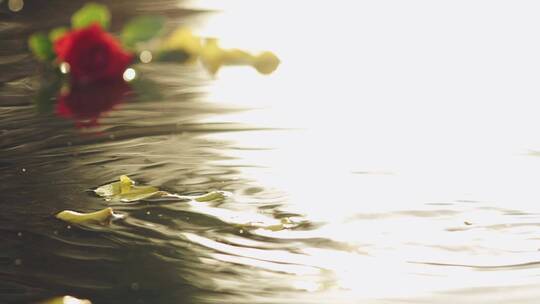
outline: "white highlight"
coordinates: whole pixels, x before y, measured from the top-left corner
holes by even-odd
[[[135,70],[132,68],[127,68],[123,74],[123,79],[128,82],[131,81],[135,79],[137,75]]]
[[[63,304],[90,304],[92,303],[88,300],[84,300],[78,299],[74,297],[70,296],[64,296],[62,300],[63,300]]]
[[[70,67],[69,63],[65,62],[62,62],[59,66],[60,71],[62,74],[66,74],[70,72]]]

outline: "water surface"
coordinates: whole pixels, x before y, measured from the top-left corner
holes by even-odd
[[[275,73],[264,77],[248,67],[225,67],[212,77],[199,65],[149,63],[136,68],[144,85],[99,118],[97,126],[81,128],[75,121],[54,115],[54,94],[49,103],[35,101],[47,80],[26,49],[26,38],[31,32],[65,23],[81,2],[35,1],[17,13],[8,12],[3,3],[0,18],[0,109],[1,125],[0,300],[9,303],[26,303],[67,293],[99,303],[537,303],[540,280],[539,224],[540,126],[535,109],[540,96],[540,56],[538,6],[534,2],[458,1],[443,4],[428,1],[296,2],[203,1],[177,2],[114,1],[113,30],[133,15],[162,13],[174,24],[187,24],[203,35],[219,37],[225,46],[274,51],[283,62]],[[93,211],[111,205],[89,191],[123,174],[174,193],[195,195],[217,189],[232,193],[223,203],[193,203],[170,199],[111,204],[127,218],[106,225],[70,226],[52,217],[61,210]],[[269,222],[290,217],[294,224],[283,231],[241,228],[245,222]]]

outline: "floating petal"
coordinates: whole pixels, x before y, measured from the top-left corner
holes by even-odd
[[[224,199],[228,196],[222,191],[213,191],[206,194],[193,198],[195,201],[200,202],[219,201],[225,200]]]
[[[77,224],[82,223],[88,223],[92,222],[97,223],[106,221],[110,219],[115,216],[113,209],[109,207],[95,212],[87,213],[80,213],[75,211],[67,210],[61,212],[56,215],[57,218],[64,221]]]
[[[190,29],[184,28],[179,28],[170,35],[167,40],[165,40],[161,46],[162,51],[169,51],[180,50],[185,52],[192,56],[198,56],[202,50],[201,38],[193,34]]]
[[[118,201],[129,202],[141,200],[154,197],[160,197],[170,194],[164,191],[160,191],[157,187],[147,186],[135,186],[135,184],[127,175],[122,175],[119,181],[108,184],[101,186],[94,190],[96,194],[110,201]]]
[[[257,56],[256,58],[254,62],[253,61],[253,66],[259,73],[264,74],[269,74],[275,71],[279,65],[280,64],[280,60],[279,59],[276,55],[271,52],[264,52]]]
[[[261,229],[273,231],[279,231],[295,227],[296,225],[288,218],[282,218],[282,219],[272,224],[268,223],[258,222],[250,222],[245,224],[237,225],[242,229],[247,229],[245,230],[254,229]]]

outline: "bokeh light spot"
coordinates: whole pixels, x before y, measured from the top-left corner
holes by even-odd
[[[18,12],[22,10],[24,6],[24,1],[22,0],[9,0],[8,3],[8,8],[13,12]]]
[[[136,72],[133,68],[128,68],[128,70],[127,68],[123,74],[123,79],[128,82],[133,80],[137,77]]]
[[[151,62],[153,57],[151,52],[147,50],[145,50],[141,52],[139,57],[141,62],[143,63],[147,63]]]
[[[62,74],[66,74],[69,73],[70,69],[70,67],[69,63],[65,62],[62,62],[59,66],[60,71]]]

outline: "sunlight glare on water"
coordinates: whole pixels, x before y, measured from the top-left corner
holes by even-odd
[[[210,20],[202,30],[203,34],[222,37],[223,43],[273,48],[284,62],[274,74],[266,77],[255,75],[251,70],[241,67],[223,70],[211,88],[208,99],[257,110],[232,114],[230,120],[239,120],[258,125],[301,129],[290,142],[278,135],[259,137],[262,145],[278,145],[286,150],[288,158],[272,156],[273,166],[293,167],[306,178],[304,171],[316,163],[316,171],[337,170],[344,174],[358,172],[373,172],[385,175],[414,176],[407,181],[421,186],[413,192],[434,193],[438,200],[453,199],[504,200],[516,198],[526,192],[525,199],[538,194],[532,187],[538,176],[538,163],[530,158],[529,153],[540,147],[540,140],[537,134],[539,123],[534,110],[540,93],[533,85],[540,79],[540,59],[535,55],[540,49],[539,43],[526,37],[535,35],[536,20],[525,2],[520,5],[508,5],[500,1],[458,1],[451,4],[434,4],[428,1],[415,1],[407,3],[392,1],[354,3],[342,1],[329,7],[318,3],[295,1],[285,8],[273,2],[259,1],[252,7],[245,1],[232,1],[230,6],[222,3],[223,13]],[[520,175],[520,183],[512,182]]]
[[[517,270],[500,275],[476,271],[474,267],[509,266],[538,262],[538,246],[530,226],[540,209],[540,162],[530,154],[540,148],[540,121],[536,110],[539,99],[540,42],[536,39],[540,26],[536,13],[540,7],[535,2],[475,1],[339,1],[333,2],[291,1],[286,5],[273,1],[198,1],[193,5],[219,7],[223,11],[211,17],[200,30],[206,35],[220,37],[223,45],[233,45],[262,50],[272,48],[283,62],[273,75],[261,76],[244,67],[223,69],[210,87],[208,99],[251,110],[208,119],[239,121],[258,126],[289,128],[293,131],[253,132],[219,135],[246,149],[230,150],[230,155],[247,163],[259,164],[260,168],[242,168],[242,174],[265,186],[283,191],[287,194],[286,210],[305,215],[309,220],[323,225],[315,231],[290,233],[297,237],[326,237],[348,244],[353,252],[343,254],[339,251],[305,250],[302,263],[331,270],[341,290],[348,290],[360,298],[417,296],[440,290],[538,284],[531,276],[539,273],[534,269]],[[505,212],[532,213],[523,217],[523,231],[519,232],[519,220],[507,218]],[[438,264],[461,265],[441,268]],[[432,264],[421,267],[415,262]],[[256,147],[269,150],[249,150]]]

